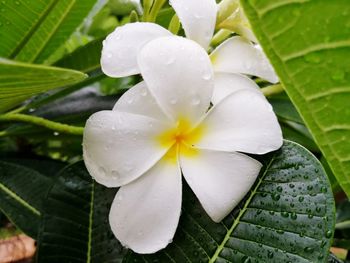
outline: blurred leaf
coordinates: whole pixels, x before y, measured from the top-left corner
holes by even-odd
[[[300,113],[333,171],[340,184],[350,198],[350,136],[350,59],[350,51],[349,38],[350,32],[349,21],[350,6],[348,0],[339,0],[335,1],[319,0],[296,1],[256,0],[247,1],[241,0],[241,4],[259,42],[275,69],[287,93]]]
[[[309,135],[305,126],[301,124],[287,121],[280,121],[280,123],[282,130],[283,134],[283,138],[287,139],[288,140],[294,141],[302,145],[308,149],[313,152],[319,152],[319,148],[318,147]]]
[[[327,174],[331,184],[334,195],[342,190],[338,182],[330,168],[328,163],[326,159],[325,159],[323,155],[320,160]]]
[[[0,59],[0,112],[7,110],[36,94],[57,88],[76,83],[84,79],[86,75],[80,72],[67,69],[22,63],[4,59]]]
[[[0,208],[13,223],[26,234],[34,238],[36,238],[42,211],[43,202],[49,187],[53,180],[48,176],[33,169],[20,164],[20,160],[15,163],[10,162],[6,160],[0,160]],[[44,168],[52,165],[51,162],[42,161],[40,165]]]
[[[22,0],[15,1],[3,1],[1,6],[0,21],[3,26],[0,27],[0,57],[5,57],[21,61],[39,63],[45,62],[69,37],[82,22],[95,4],[96,0],[81,0],[77,1],[67,0],[45,0],[47,1],[35,0],[28,1]]]
[[[112,32],[118,25],[119,23],[117,18],[111,14],[111,10],[110,7],[106,6],[104,8],[100,10],[100,12],[93,17],[91,25],[89,27],[88,34],[95,37],[99,38],[103,38],[108,34]]]
[[[138,255],[130,252],[125,262],[211,262],[267,262],[271,263],[292,262],[304,263],[315,262],[324,262],[328,257],[334,226],[334,201],[328,180],[319,161],[309,152],[304,148],[295,143],[285,141],[283,147],[276,152],[263,156],[262,161],[264,166],[255,185],[240,204],[219,224],[213,222],[207,215],[194,195],[188,188],[184,191],[182,212],[179,225],[173,243],[169,244],[167,248],[153,255]]]
[[[58,179],[49,192],[45,207],[43,218],[38,240],[38,246],[37,261],[41,263],[84,262],[96,263],[107,262],[122,262],[124,252],[121,246],[112,233],[108,221],[108,215],[111,203],[116,193],[117,189],[109,189],[102,186],[93,181],[91,177],[85,169],[83,162],[80,162],[68,167],[61,172]]]
[[[347,229],[349,230],[348,232],[350,233],[350,202],[347,200],[338,205],[337,209],[336,228],[337,229]],[[350,236],[349,237],[350,239]]]
[[[302,124],[304,123],[296,109],[288,97],[289,96],[284,95],[284,96],[273,97],[268,99],[271,104],[272,105],[275,112],[278,117],[288,121],[291,121]]]
[[[91,42],[77,49],[71,53],[66,55],[60,60],[55,63],[55,66],[66,68],[73,69],[87,73],[90,73],[100,69],[100,62],[102,47],[102,42],[105,37],[102,37]]]
[[[142,12],[141,1],[139,0],[109,0],[108,5],[111,9],[113,14],[114,13],[116,15],[128,15],[130,14],[132,10],[134,10],[141,14]]]

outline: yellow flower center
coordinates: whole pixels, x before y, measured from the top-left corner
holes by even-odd
[[[188,120],[184,118],[179,118],[176,127],[163,132],[156,138],[162,147],[170,148],[166,155],[163,159],[176,163],[178,153],[186,156],[190,157],[198,155],[198,150],[192,147],[196,143],[202,138],[204,131],[203,125],[200,125],[194,128]]]

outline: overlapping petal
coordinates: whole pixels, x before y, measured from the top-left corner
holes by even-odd
[[[201,140],[195,146],[202,148],[215,150],[228,151],[237,151],[255,154],[264,154],[276,150],[282,146],[282,134],[280,126],[271,106],[265,98],[255,91],[245,90],[241,90],[230,95],[212,108],[204,119],[201,124],[205,129],[205,134]]]
[[[207,54],[203,48],[193,41],[180,37],[164,37],[156,39],[148,43],[139,53],[138,60],[142,75],[149,89],[158,103],[167,115],[175,121],[182,117],[187,117],[191,123],[198,121],[209,107],[214,85],[213,74],[211,63]]]
[[[216,104],[231,94],[240,90],[250,90],[258,92],[262,95],[257,84],[252,80],[244,75],[231,73],[215,73],[215,86],[212,98],[212,102],[214,105]]]
[[[171,242],[176,230],[180,216],[181,208],[182,191],[181,174],[180,170],[177,164],[160,161],[144,175],[135,181],[127,185],[120,188],[113,202],[109,218],[112,230],[120,242],[134,251],[138,253],[153,253],[165,247]]]
[[[214,71],[217,72],[238,73],[251,75],[260,77],[272,83],[278,82],[278,78],[267,58],[259,46],[253,44],[247,40],[241,37],[236,36],[229,39],[224,42],[211,54],[211,58],[213,63]]]
[[[181,22],[187,37],[195,41],[201,45],[205,49],[207,49],[213,35],[215,27],[217,14],[217,6],[215,0],[170,0],[170,3],[176,12]]]
[[[156,119],[131,113],[112,111],[100,111],[91,116],[87,122],[84,132],[83,143],[84,161],[89,172],[96,181],[108,187],[117,187],[129,183],[139,177],[154,165],[165,154],[168,149],[159,145],[156,138],[161,130],[166,130],[171,127],[169,124]]]
[[[238,153],[225,152],[205,150],[199,150],[195,158],[191,157],[181,156],[181,166],[185,179],[199,200],[208,215],[216,222],[220,222],[242,199],[253,185],[262,166],[259,162],[245,155]]]
[[[111,77],[123,77],[133,75],[140,73],[137,63],[137,55],[139,50],[149,41],[159,37],[172,35],[169,31],[158,25],[153,23],[132,23],[119,27],[106,38],[103,44],[103,47],[101,59],[101,66],[104,73]]]

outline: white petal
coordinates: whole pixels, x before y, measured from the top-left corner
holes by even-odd
[[[137,55],[140,49],[149,41],[159,37],[171,35],[171,33],[159,25],[152,23],[130,23],[115,29],[115,31],[108,35],[103,44],[103,47],[101,59],[101,66],[104,73],[111,77],[123,77],[133,75],[140,73],[137,63]]]
[[[131,113],[150,117],[159,120],[166,121],[170,121],[163,112],[154,98],[150,92],[145,82],[142,81],[124,93],[120,99],[118,100],[113,109],[115,111]]]
[[[176,12],[181,22],[187,37],[195,41],[200,44],[203,48],[207,49],[214,32],[216,22],[217,12],[217,6],[215,0],[170,0],[170,3]]]
[[[250,90],[255,91],[261,94],[262,95],[261,91],[259,90],[259,86],[252,80],[244,75],[231,73],[215,73],[215,86],[212,99],[212,104],[216,104],[231,94],[240,90]]]
[[[84,161],[89,172],[96,181],[108,187],[115,187],[124,185],[134,180],[151,168],[159,159],[161,159],[168,149],[160,144],[156,139],[160,132],[172,128],[167,124],[155,119],[144,116],[122,112],[110,111],[101,111],[92,115],[87,122],[84,132],[83,143]]]
[[[192,121],[196,121],[205,113],[209,106],[214,84],[211,63],[207,54],[203,48],[193,41],[180,37],[167,37],[159,38],[148,43],[141,51],[138,57],[138,60],[142,75],[148,87],[158,103],[171,119],[177,120],[181,117],[185,117]]]
[[[183,174],[187,182],[198,198],[206,212],[215,222],[219,222],[232,211],[233,208],[238,204],[251,188],[257,177],[262,166],[259,162],[245,155],[238,153],[221,152],[206,150],[200,150],[195,157],[189,157],[181,156],[180,161]]]
[[[223,43],[211,54],[211,58],[213,63],[214,71],[218,72],[237,73],[246,74],[259,77],[264,79],[272,83],[278,82],[278,78],[274,70],[269,62],[267,58],[259,46],[253,44],[247,40],[241,37],[236,36],[227,40]]]
[[[244,90],[236,92],[229,96],[213,107],[204,119],[202,124],[205,130],[203,137],[195,146],[207,149],[227,151],[238,151],[255,154],[264,154],[271,151],[276,150],[282,146],[282,133],[277,119],[268,101],[262,96],[256,92],[248,90]]]
[[[120,188],[112,205],[109,218],[112,230],[119,241],[125,246],[138,253],[146,254],[156,252],[165,247],[171,242],[176,230],[179,220],[181,208],[182,191],[181,174],[180,170],[177,164],[166,163],[162,160],[144,175],[137,180],[127,185]]]

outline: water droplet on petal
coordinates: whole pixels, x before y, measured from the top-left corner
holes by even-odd
[[[170,104],[174,105],[177,104],[177,99],[176,98],[172,98],[170,101]]]
[[[199,96],[197,95],[193,97],[191,101],[191,104],[195,106],[198,106],[201,102],[201,100]]]

